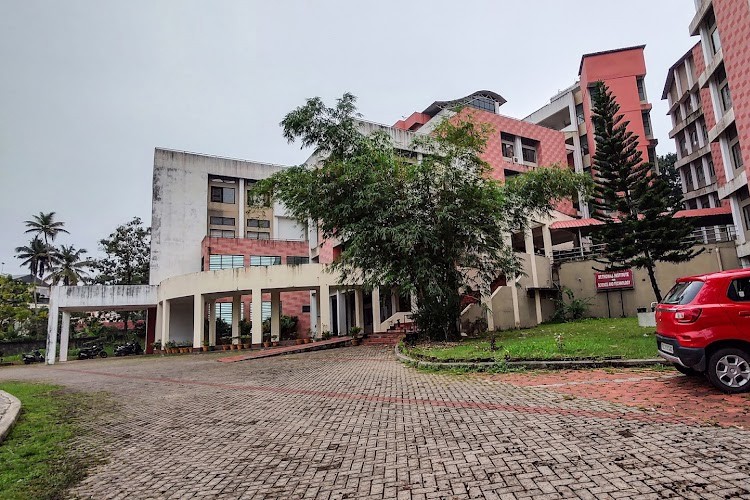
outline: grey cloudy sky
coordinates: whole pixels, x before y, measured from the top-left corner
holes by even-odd
[[[153,149],[157,146],[283,164],[301,163],[308,154],[283,140],[278,125],[284,114],[312,95],[330,100],[349,90],[358,96],[364,118],[389,124],[435,101],[460,97],[478,89],[495,90],[508,100],[501,113],[520,118],[545,104],[556,91],[574,83],[582,53],[647,43],[647,90],[654,107],[651,119],[660,142],[659,155],[673,150],[665,104],[660,99],[667,68],[697,41],[686,32],[694,11],[693,0],[434,0],[210,1],[168,0],[76,1],[0,0],[0,256],[5,272],[21,273],[13,248],[28,241],[22,221],[41,211],[56,211],[71,233],[57,240],[96,252],[98,240],[135,215],[150,222]]]

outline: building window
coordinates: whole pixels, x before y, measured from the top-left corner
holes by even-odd
[[[647,147],[648,162],[655,168],[656,166],[656,157],[655,148],[651,147]]]
[[[702,137],[703,135],[704,144],[709,142],[708,141],[708,131],[706,125],[704,121],[701,121],[700,125],[701,129]]]
[[[528,163],[537,164],[537,146],[538,142],[528,139],[522,139],[522,154],[524,163]]]
[[[308,264],[309,262],[309,257],[307,256],[287,256],[286,261],[288,265],[295,265]]]
[[[705,181],[705,173],[702,167],[702,162],[698,162],[696,166],[696,181],[697,187],[700,187],[706,184]]]
[[[723,112],[726,113],[732,106],[732,100],[726,73],[724,66],[723,65],[717,70],[715,79]]]
[[[241,255],[223,255],[211,254],[209,261],[209,270],[218,270],[244,267],[244,257]]]
[[[708,167],[709,175],[712,180],[715,179],[716,175],[714,164],[713,160],[709,160],[708,163]]]
[[[585,121],[584,108],[582,103],[575,105],[575,109],[577,120],[578,125],[583,124]]]
[[[281,265],[281,256],[250,256],[250,266],[260,266]]]
[[[227,323],[227,324],[232,325],[233,302],[215,302],[215,318],[220,319]],[[242,317],[242,308],[243,304],[241,302],[240,307],[240,317]]]
[[[647,112],[643,112],[642,115],[642,119],[644,127],[644,129],[646,137],[651,137],[653,136],[650,118],[650,114]]]
[[[223,187],[211,186],[211,202],[234,204],[235,202],[235,188]]]
[[[696,128],[695,127],[691,127],[689,131],[689,137],[692,149],[694,151],[698,148],[699,144],[698,133]]]
[[[682,175],[685,181],[686,191],[687,192],[693,191],[694,189],[693,179],[691,169],[689,166],[687,166],[681,169]]]
[[[681,157],[685,157],[688,155],[687,144],[687,139],[684,133],[681,133],[679,137],[679,145],[681,156]]]
[[[582,154],[583,156],[591,154],[590,153],[588,138],[587,134],[583,134],[580,138]]]
[[[742,152],[740,146],[739,138],[737,132],[736,126],[732,125],[727,131],[726,135],[728,144],[730,151],[732,164],[734,169],[738,169],[742,167],[744,163],[742,156]]]
[[[640,76],[641,77],[637,77],[637,87],[640,101],[642,102],[646,102],[647,100],[646,92],[645,87],[644,77]]]
[[[210,224],[213,225],[223,225],[234,226],[235,224],[235,219],[230,217],[210,216]]]
[[[246,236],[247,239],[264,240],[270,240],[270,234],[269,232],[247,231]]]
[[[266,194],[262,195],[254,193],[252,189],[248,189],[246,193],[246,203],[248,206],[269,207],[270,205],[270,195]],[[248,186],[251,186],[256,182],[248,180],[247,182]]]
[[[714,13],[712,11],[707,15],[706,20],[706,25],[709,36],[712,54],[716,54],[721,48],[721,43]]]
[[[478,96],[473,99],[467,103],[467,105],[481,110],[488,111],[494,114],[496,109],[495,105],[495,101],[489,98],[482,96]]]
[[[745,226],[745,230],[750,231],[750,205],[746,205],[742,207],[744,224]]]
[[[303,305],[302,308],[302,312],[305,313],[310,313],[311,311],[311,306],[309,305]]]
[[[502,156],[507,159],[512,161],[515,156],[515,136],[511,135],[512,134],[501,133],[502,151]]]
[[[248,219],[247,224],[248,227],[266,228],[270,228],[270,220],[262,219]]]
[[[235,231],[231,230],[210,229],[209,236],[215,238],[235,238]]]

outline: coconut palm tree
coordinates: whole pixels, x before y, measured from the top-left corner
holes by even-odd
[[[22,265],[28,267],[32,276],[41,278],[59,259],[60,254],[55,248],[41,241],[37,235],[27,246],[16,247],[17,258],[23,260]],[[34,296],[35,310],[37,303],[37,298],[36,287],[34,287]]]
[[[56,257],[57,262],[52,265],[48,278],[54,286],[61,283],[66,286],[74,286],[83,281],[88,277],[88,272],[84,269],[91,266],[89,260],[82,260],[82,255],[88,252],[84,249],[77,249],[72,245],[69,246],[61,245]]]
[[[60,232],[69,234],[69,232],[63,228],[65,223],[60,221],[55,221],[55,216],[56,212],[45,213],[41,212],[37,215],[34,215],[31,220],[24,221],[27,227],[26,233],[33,233],[38,237],[43,236],[45,244],[49,245],[50,240],[53,241]]]

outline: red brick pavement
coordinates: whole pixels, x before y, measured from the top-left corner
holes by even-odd
[[[493,380],[524,387],[543,388],[572,396],[611,402],[648,410],[665,418],[711,425],[734,426],[750,430],[750,394],[736,395],[723,394],[715,389],[702,377],[688,377],[673,371],[618,369],[504,374],[491,376]]]

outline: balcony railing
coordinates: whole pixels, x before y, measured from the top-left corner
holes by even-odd
[[[696,229],[686,240],[696,245],[707,244],[711,244],[734,241],[736,238],[736,229],[734,225],[718,226],[709,226]],[[553,261],[559,263],[573,261],[592,260],[603,256],[607,244],[597,244],[563,250],[553,250]]]

